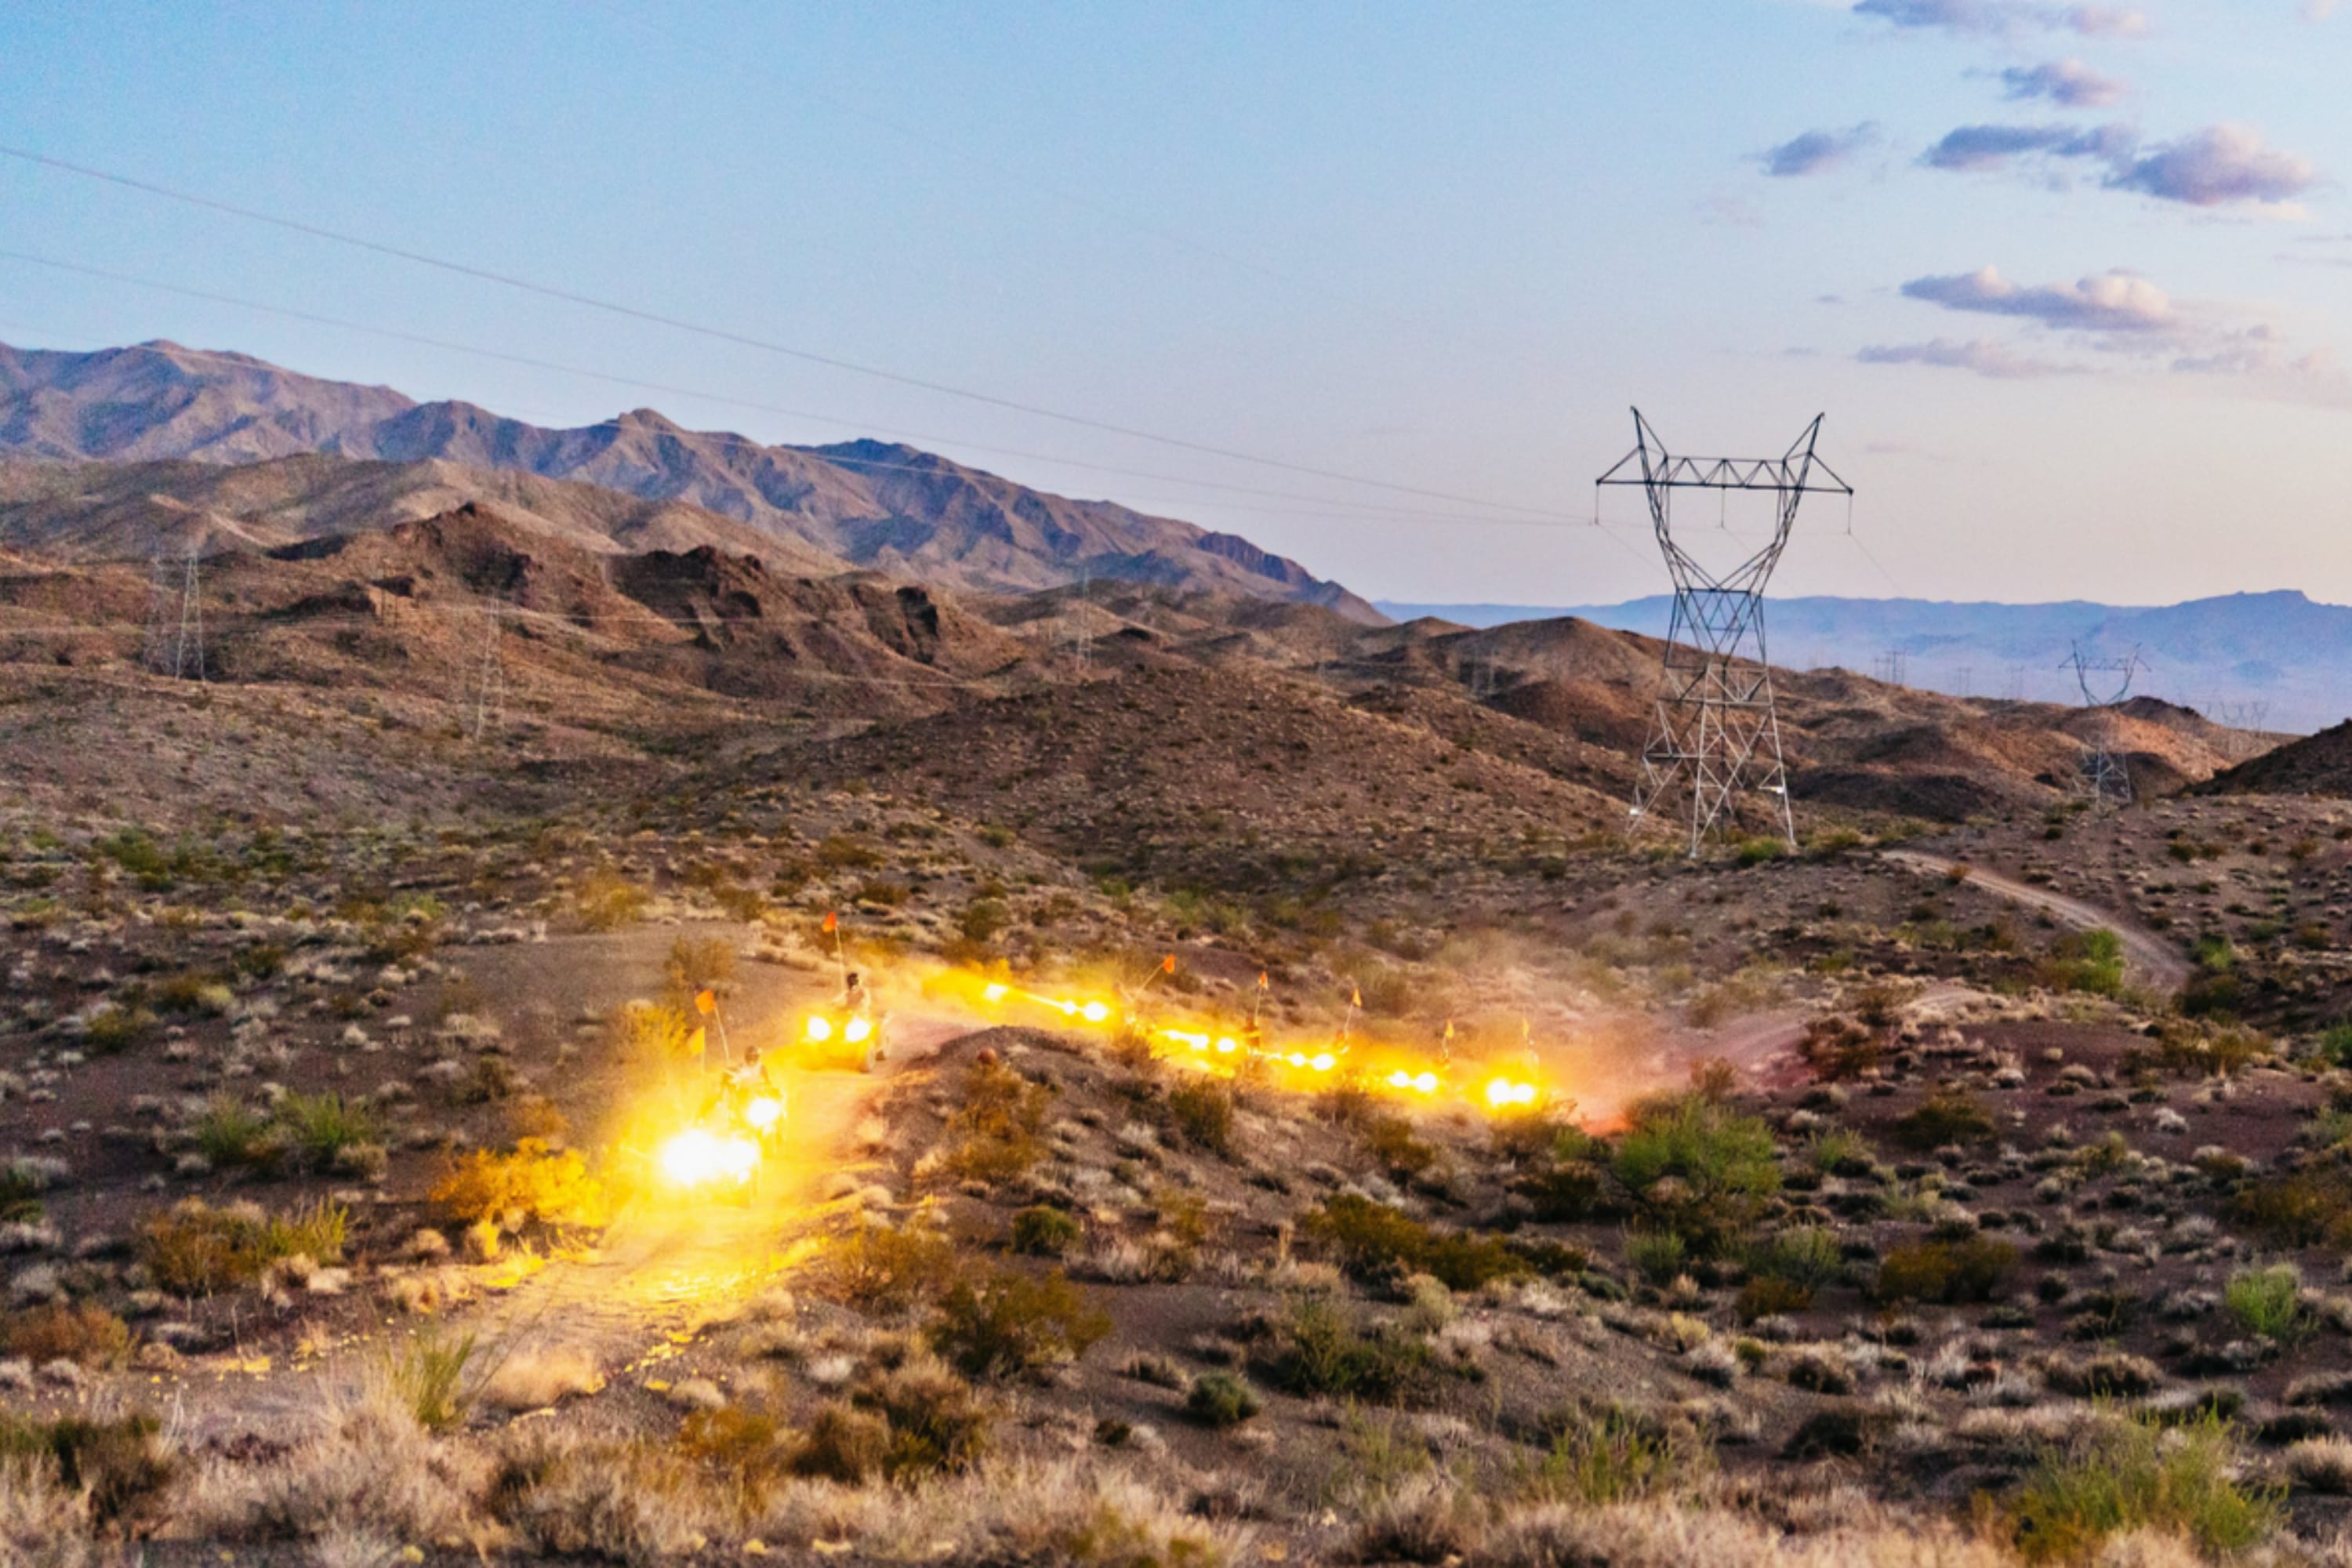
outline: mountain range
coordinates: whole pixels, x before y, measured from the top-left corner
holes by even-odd
[[[480,472],[509,472],[593,484],[645,501],[677,505],[854,566],[953,588],[1018,594],[1094,576],[1318,605],[1370,625],[1382,618],[1355,594],[1242,538],[1108,502],[1052,495],[908,446],[866,440],[814,447],[766,444],[729,433],[688,430],[648,408],[569,430],[533,426],[461,401],[417,402],[394,390],[307,376],[249,356],[157,342],[79,353],[0,347],[0,457],[54,464],[191,462],[234,468],[305,456],[383,465],[445,464],[444,469],[333,482],[478,489]],[[404,509],[414,518],[445,510],[447,495]],[[198,516],[189,531],[203,538],[209,525]]]
[[[2352,711],[2352,607],[2317,603],[2295,590],[2212,596],[2166,606],[2116,606],[2081,600],[2024,605],[1816,596],[1770,599],[1767,613],[1774,663],[1801,670],[1841,667],[1949,694],[2080,702],[2084,691],[2068,662],[2078,646],[2087,660],[2116,662],[2137,656],[2130,690],[2160,695],[2237,728],[2298,733],[2335,724]],[[1667,631],[1673,598],[1660,595],[1611,605],[1545,606],[1379,603],[1376,607],[1400,621],[1427,616],[1477,627],[1569,615],[1610,627],[1661,637]],[[2093,672],[2089,683],[2101,700],[2111,694],[2116,674]]]

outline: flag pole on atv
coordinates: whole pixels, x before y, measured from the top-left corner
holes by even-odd
[[[840,931],[837,911],[829,910],[823,918],[822,928],[823,932],[833,936],[835,943],[837,979],[845,993],[847,983],[847,974],[843,938]]]
[[[721,1037],[723,1061],[730,1068],[733,1064],[731,1045],[724,1026],[723,1017],[719,1011],[715,988],[706,987],[696,994],[693,1004],[700,1016],[716,1023]]]

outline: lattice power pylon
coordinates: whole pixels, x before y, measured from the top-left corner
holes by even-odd
[[[1710,834],[1734,826],[1738,794],[1748,788],[1767,795],[1787,843],[1796,844],[1768,660],[1763,607],[1765,585],[1788,542],[1801,498],[1811,492],[1854,493],[1815,453],[1821,415],[1779,458],[1690,458],[1672,456],[1635,408],[1636,447],[1596,481],[1596,487],[1639,485],[1645,492],[1655,535],[1675,588],[1655,727],[1643,752],[1632,810],[1634,828],[1676,823],[1686,794],[1689,853],[1696,854]],[[1699,563],[1674,537],[1671,498],[1676,489],[1762,492],[1775,498],[1771,537],[1746,559],[1720,575]]]
[[[2114,710],[2126,699],[2135,673],[2146,665],[2137,646],[2123,658],[2087,658],[2079,644],[2073,644],[2069,659],[2058,668],[2074,672],[2085,708],[2094,712],[2094,753],[2085,765],[2094,802],[2112,801],[2127,806],[2134,798],[2126,758],[2110,744]]]

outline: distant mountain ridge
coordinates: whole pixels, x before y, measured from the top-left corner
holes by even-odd
[[[683,502],[865,568],[956,587],[995,593],[1035,591],[1091,575],[1318,605],[1370,625],[1381,617],[1355,594],[1242,538],[1108,502],[1055,496],[907,446],[864,440],[816,447],[769,446],[732,434],[692,431],[647,408],[571,430],[541,427],[460,401],[417,402],[396,391],[307,376],[244,354],[192,350],[161,342],[84,353],[0,348],[0,457],[55,462],[190,460],[237,466],[314,453],[399,464],[435,461],[592,483],[649,500]]]
[[[1818,596],[1769,599],[1767,615],[1773,661],[1795,669],[1837,666],[1882,676],[1890,672],[1887,655],[1900,656],[1904,681],[1927,689],[1994,697],[2012,694],[2060,702],[2080,700],[2074,677],[2060,668],[2078,641],[2088,654],[2114,659],[2138,648],[2148,667],[2134,679],[2133,690],[2164,696],[2231,725],[2304,732],[2332,725],[2352,712],[2352,607],[2317,603],[2295,589],[2228,595],[2160,606],[2116,606],[2082,600],[2026,605]],[[1659,595],[1613,605],[1566,607],[1379,602],[1377,607],[1399,621],[1427,615],[1475,627],[1570,615],[1618,629],[1664,636],[1673,599]]]

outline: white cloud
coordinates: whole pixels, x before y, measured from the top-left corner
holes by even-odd
[[[2012,67],[2000,72],[2010,100],[2045,100],[2068,108],[2101,108],[2112,104],[2128,92],[2128,82],[2095,70],[2078,59],[2070,58],[2029,68]]]
[[[1900,291],[1906,297],[1957,310],[2024,318],[2060,330],[2131,333],[2169,331],[2178,324],[2178,314],[2165,292],[2148,279],[2117,268],[2073,282],[2023,287],[2004,278],[1990,264],[1972,272],[1918,278],[1905,283]]]
[[[2139,37],[2148,33],[2147,16],[2136,9],[2094,5],[2067,5],[2039,3],[2034,0],[1859,0],[1853,7],[1854,14],[1879,19],[1903,29],[1938,29],[1961,36],[2003,36],[2028,30],[2065,31],[2094,37]]]
[[[1780,177],[1803,176],[1826,172],[1848,161],[1855,153],[1878,141],[1879,128],[1875,122],[1866,121],[1843,130],[1811,129],[1762,153],[1761,164],[1768,174]]]
[[[2122,160],[2105,183],[2112,188],[2137,191],[2161,199],[2205,207],[2241,203],[2284,205],[2319,183],[2319,172],[2305,159],[2265,147],[2260,132],[2249,127],[2223,124],[2206,128],[2150,150],[2146,155]]]
[[[1912,364],[1966,370],[1988,378],[2010,380],[2036,379],[2055,375],[2082,374],[2084,367],[2058,363],[2024,356],[2003,345],[1983,339],[1958,341],[1938,338],[1925,342],[1864,347],[1854,356],[1859,363],[1874,364]]]

